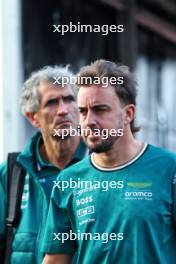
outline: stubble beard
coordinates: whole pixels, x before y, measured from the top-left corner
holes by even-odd
[[[122,137],[118,135],[114,136],[109,135],[107,139],[101,139],[101,142],[94,146],[95,147],[91,146],[93,144],[89,144],[87,139],[85,138],[83,138],[83,139],[85,143],[88,147],[91,152],[100,153],[106,152],[112,149],[112,148],[116,141],[120,139]],[[124,126],[123,121],[121,116],[119,127],[115,130],[118,131],[120,129],[124,129]]]

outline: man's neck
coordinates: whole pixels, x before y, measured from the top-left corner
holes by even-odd
[[[47,161],[51,163],[60,169],[64,169],[66,166],[71,160],[80,142],[80,138],[78,137],[71,137],[64,140],[60,140],[58,141],[51,139],[44,139],[43,137],[43,142],[40,147],[40,152],[42,159]]]
[[[112,149],[106,152],[100,153],[93,153],[94,162],[98,165],[102,167],[109,168],[107,167],[111,168],[123,165],[124,164],[135,158],[142,150],[143,146],[144,148],[144,143],[138,141],[132,136],[134,135],[127,135],[129,136],[124,136],[118,139],[117,141],[112,148]]]

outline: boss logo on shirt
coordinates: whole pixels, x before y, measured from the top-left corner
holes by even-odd
[[[83,205],[89,203],[93,201],[93,197],[91,196],[87,196],[87,197],[79,199],[76,200],[77,207],[78,206]]]

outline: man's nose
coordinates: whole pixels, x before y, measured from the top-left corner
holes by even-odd
[[[96,120],[94,114],[90,111],[88,111],[86,119],[86,126],[91,127],[95,125],[96,125]]]
[[[64,100],[60,100],[57,111],[58,116],[59,115],[67,115],[68,113],[67,105],[62,101]]]

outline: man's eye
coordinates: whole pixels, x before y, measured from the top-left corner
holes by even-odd
[[[107,109],[104,108],[98,108],[97,111],[103,111]]]
[[[98,112],[102,112],[107,110],[107,108],[103,107],[101,108],[94,109]]]
[[[53,99],[54,100],[49,100],[45,105],[45,106],[49,106],[57,104],[57,100]]]
[[[82,114],[82,115],[86,113],[86,109],[79,109],[80,114]]]
[[[66,102],[71,102],[75,101],[75,98],[72,96],[67,96],[62,99]]]

